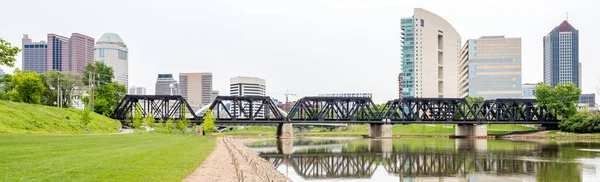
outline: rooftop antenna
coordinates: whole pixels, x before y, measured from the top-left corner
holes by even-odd
[[[569,12],[566,12],[566,20],[568,23],[569,17]]]

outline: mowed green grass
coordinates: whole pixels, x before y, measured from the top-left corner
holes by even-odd
[[[200,136],[189,136],[145,133],[141,134],[72,135],[53,136],[47,135],[30,135],[0,134],[0,181],[162,181],[180,181],[196,169],[199,165],[211,152],[215,146],[215,140]]]
[[[84,134],[84,126],[81,122],[82,111],[71,108],[60,108],[48,106],[13,102],[0,100],[0,133],[16,133],[39,134]],[[87,131],[89,133],[111,133],[118,132],[121,127],[120,122],[92,112],[92,121],[88,124]]]

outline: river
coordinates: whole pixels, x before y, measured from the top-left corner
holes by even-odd
[[[277,140],[273,139],[261,139],[245,144],[249,147],[258,152],[259,156],[270,162],[276,169],[295,182],[309,181],[313,182],[322,181],[372,181],[431,182],[435,181],[454,182],[473,182],[477,181],[510,182],[524,181],[563,182],[600,182],[600,141],[544,141],[471,140],[463,139],[429,138],[378,139],[346,138],[304,138],[300,139]]]

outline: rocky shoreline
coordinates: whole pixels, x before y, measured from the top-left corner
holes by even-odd
[[[245,181],[291,181],[277,170],[267,161],[258,156],[258,154],[251,149],[243,145],[242,142],[231,137],[219,137],[216,142],[217,145],[215,149],[203,162],[200,166],[185,179],[183,181],[187,182],[196,181],[234,181],[238,182]]]

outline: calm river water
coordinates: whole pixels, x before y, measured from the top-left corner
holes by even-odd
[[[442,181],[447,182],[473,182],[477,181],[498,182],[536,181],[547,182],[600,182],[600,141],[526,141],[445,139],[426,138],[387,139],[383,140],[348,138],[303,138],[305,139],[286,140],[264,139],[246,145],[260,153],[261,157],[272,163],[278,170],[295,182],[308,181],[314,182],[319,181],[375,181],[428,182]]]

